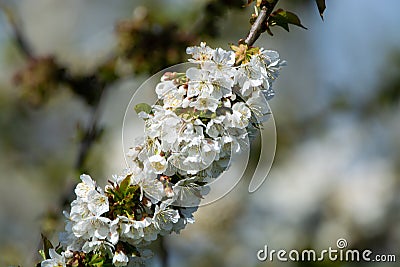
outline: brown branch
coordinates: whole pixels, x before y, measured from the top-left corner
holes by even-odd
[[[266,24],[268,20],[268,19],[279,0],[269,0],[265,2],[265,3],[261,8],[261,10],[256,20],[252,26],[249,32],[249,33],[244,41],[248,46],[252,46],[259,37],[261,33],[265,31]]]

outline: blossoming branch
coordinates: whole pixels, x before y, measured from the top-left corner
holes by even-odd
[[[249,149],[249,139],[256,134],[257,130],[270,113],[267,101],[274,96],[272,85],[285,61],[281,61],[277,52],[242,44],[232,47],[232,51],[227,51],[221,48],[213,49],[201,42],[200,46],[189,47],[186,52],[193,57],[189,61],[195,65],[187,69],[185,73],[165,73],[155,89],[159,100],[154,105],[140,104],[134,107],[145,124],[144,135],[128,153],[131,167],[119,175],[114,175],[104,189],[97,186],[90,176],[83,174],[75,190],[76,198],[71,204],[70,212],[65,212],[66,221],[65,232],[60,234],[60,247],[50,249],[42,252],[44,259],[41,263],[41,267],[66,266],[142,266],[152,253],[146,247],[160,235],[166,235],[174,232],[178,233],[188,224],[194,222],[193,213],[197,210],[202,198],[209,192],[208,183],[222,174],[231,164],[230,159],[233,153],[239,153]]]

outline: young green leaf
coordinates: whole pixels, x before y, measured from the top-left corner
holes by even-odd
[[[128,175],[120,184],[119,186],[120,190],[121,193],[125,195],[130,184],[131,179],[131,175]]]
[[[308,29],[306,27],[302,25],[300,20],[298,16],[292,12],[286,11],[282,9],[279,9],[274,12],[273,12],[268,20],[268,25],[270,26],[274,26],[276,25],[281,27],[288,31],[289,31],[289,24],[291,24],[300,27],[304,29]]]
[[[38,251],[43,260],[46,260],[46,256],[43,250],[42,249]],[[39,267],[40,267],[40,263],[39,262]]]
[[[141,104],[137,104],[134,108],[135,112],[139,114],[140,112],[144,112],[148,114],[151,112],[151,106],[145,103],[139,103]]]
[[[43,243],[43,251],[46,258],[46,259],[50,259],[49,250],[50,249],[54,248],[53,247],[52,243],[42,234],[41,235]]]
[[[321,17],[323,20],[323,14],[326,8],[325,0],[316,0],[316,3]]]

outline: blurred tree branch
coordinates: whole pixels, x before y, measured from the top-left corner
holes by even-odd
[[[28,58],[33,58],[33,50],[31,46],[24,35],[22,30],[21,28],[21,24],[20,22],[15,15],[12,10],[2,3],[0,3],[0,9],[2,10],[6,17],[11,28],[15,43],[23,55]]]

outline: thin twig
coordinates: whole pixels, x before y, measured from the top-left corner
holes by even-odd
[[[259,37],[261,33],[265,31],[266,24],[268,19],[279,0],[269,0],[271,1],[267,1],[265,5],[261,7],[261,10],[256,20],[252,26],[244,42],[249,46],[252,46]]]
[[[101,91],[101,93],[98,100],[92,108],[91,119],[89,124],[86,130],[83,138],[80,143],[77,159],[75,165],[75,170],[82,170],[85,161],[92,145],[98,136],[98,120],[100,116],[101,110],[101,105],[104,100],[104,97],[106,89],[104,88],[99,88]]]
[[[6,17],[12,30],[14,38],[14,40],[20,51],[28,58],[33,58],[34,55],[33,50],[30,44],[24,34],[20,26],[21,23],[17,21],[17,18],[10,8],[9,8],[5,5],[0,3],[0,9],[2,10]]]

